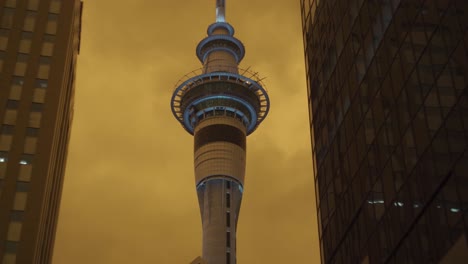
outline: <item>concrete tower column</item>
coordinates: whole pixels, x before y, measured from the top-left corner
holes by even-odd
[[[197,56],[203,65],[200,74],[182,81],[177,87],[172,96],[171,105],[173,113],[187,131],[194,135],[194,160],[195,180],[203,228],[203,243],[202,256],[204,261],[209,264],[236,264],[236,232],[243,191],[246,163],[246,137],[255,130],[267,115],[269,108],[269,98],[256,74],[243,70],[243,74],[239,74],[238,66],[245,53],[243,44],[234,37],[234,28],[229,24],[225,22],[225,0],[217,0],[217,21],[209,26],[207,32],[208,36],[199,43],[196,49]]]

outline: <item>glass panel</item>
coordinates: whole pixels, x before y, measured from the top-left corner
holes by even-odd
[[[55,36],[51,35],[45,35],[44,38],[41,51],[41,55],[46,56],[52,56],[54,48],[54,46]]]
[[[24,84],[24,79],[21,77],[17,76],[13,76],[12,84],[10,88],[10,90],[9,99],[18,100],[20,100],[22,90],[23,82]]]
[[[30,10],[36,10],[37,12],[39,4],[39,0],[28,0],[27,9]]]
[[[37,75],[38,78],[43,79],[47,79],[49,75],[50,65],[50,58],[48,57],[41,56],[40,59],[40,63]]]
[[[29,127],[38,128],[40,127],[40,125],[42,114],[41,112],[31,112],[29,116],[28,125]]]
[[[49,13],[51,14],[48,15],[48,19],[46,27],[46,33],[49,34],[55,35],[57,30],[57,25],[58,15]]]
[[[16,254],[7,253],[3,256],[3,260],[2,264],[16,264]]]
[[[37,88],[37,86],[34,90],[33,98],[33,102],[40,103],[44,103],[45,101],[45,99],[46,89],[42,88]]]
[[[31,48],[32,37],[33,33],[32,32],[24,31],[23,30],[21,37],[19,48],[19,52],[24,53],[29,53]]]
[[[22,224],[21,222],[10,222],[7,233],[7,240],[10,241],[20,241],[21,232]]]
[[[0,136],[0,151],[9,151],[11,148],[12,141],[13,137],[13,135],[7,135],[3,134],[1,135]]]
[[[3,68],[3,64],[5,56],[5,52],[4,51],[0,51],[0,72],[1,72]]]
[[[17,61],[15,67],[14,74],[17,76],[24,76],[26,72],[27,65],[28,59],[28,55],[26,54],[19,54],[17,57]]]
[[[8,7],[12,7],[12,8],[16,7],[16,0],[6,0],[5,2],[5,6]]]
[[[12,28],[13,24],[14,13],[14,9],[13,8],[9,8],[5,7],[4,9],[3,7],[3,14],[1,22],[1,27],[4,28]]]
[[[7,109],[5,112],[4,120],[3,123],[5,124],[14,125],[16,124],[17,110],[13,109]]]
[[[0,50],[6,50],[8,42],[9,30],[5,29],[0,29]]]
[[[15,195],[14,199],[13,210],[19,210],[24,211],[26,207],[27,195],[27,193],[25,192],[16,192]]]
[[[19,171],[18,180],[19,181],[29,182],[31,180],[32,164],[21,164]],[[1,162],[0,164],[1,166]]]
[[[49,12],[52,13],[56,13],[57,15],[60,11],[61,5],[61,0],[51,0],[49,8]]]
[[[26,31],[34,31],[35,26],[36,12],[32,11],[27,11],[26,16],[24,21],[23,30]]]
[[[26,137],[24,145],[24,153],[31,154],[35,154],[36,151],[37,139],[36,137]]]
[[[0,179],[4,179],[5,177],[5,173],[7,162],[7,153],[5,152],[0,152]]]

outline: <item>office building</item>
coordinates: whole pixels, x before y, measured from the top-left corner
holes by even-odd
[[[462,0],[300,0],[306,61],[312,144],[322,263],[465,263],[468,258],[467,236],[468,226],[468,155],[467,151],[468,133],[468,1]]]
[[[73,109],[74,85],[77,56],[79,49],[82,2],[76,0],[0,0],[0,184],[0,264],[12,264],[51,263],[52,254],[64,175]]]

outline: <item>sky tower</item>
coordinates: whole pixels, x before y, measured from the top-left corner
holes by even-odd
[[[203,242],[202,257],[209,264],[236,264],[236,229],[243,191],[246,157],[246,136],[252,133],[267,115],[269,108],[269,98],[256,73],[246,70],[239,69],[238,65],[243,58],[245,53],[244,45],[234,37],[234,28],[225,21],[225,0],[216,0],[216,22],[210,25],[207,30],[208,36],[201,40],[196,49],[197,58],[203,63],[203,68],[191,75],[187,75],[178,83],[171,99],[171,106],[174,116],[190,134],[194,135],[194,156],[195,180],[203,226]]]

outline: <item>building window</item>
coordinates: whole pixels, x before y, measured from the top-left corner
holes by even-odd
[[[1,28],[5,28],[9,29],[12,28],[13,24],[14,13],[14,9],[12,8],[4,7],[3,10],[3,14],[1,22]]]
[[[4,254],[4,255],[2,264],[16,264],[16,254],[8,253]]]
[[[15,125],[16,121],[18,104],[19,104],[17,100],[8,100],[7,103],[7,109],[6,109],[3,123],[6,124],[11,125]]]
[[[36,137],[27,137],[25,138],[24,149],[24,153],[31,154],[35,154],[36,151],[37,139]]]
[[[24,211],[26,207],[27,195],[27,193],[25,192],[16,192],[15,194],[13,206],[13,210]]]
[[[18,181],[29,182],[31,181],[32,164],[21,164],[20,169],[19,167]],[[1,162],[0,164],[1,166]]]
[[[226,264],[230,264],[230,252],[226,252]]]
[[[41,51],[41,55],[44,56],[52,56],[54,48],[55,36],[46,34],[47,35],[44,35],[42,47]]]
[[[29,56],[26,54],[19,53],[17,57],[17,61],[15,67],[14,74],[17,76],[24,76],[26,72],[27,64]]]
[[[0,72],[2,71],[3,67],[4,60],[5,56],[5,52],[4,51],[0,51]]]
[[[28,10],[32,10],[37,11],[39,6],[39,0],[28,0],[27,8]]]
[[[16,123],[17,114],[17,110],[15,109],[6,109],[3,122],[4,124],[15,125]]]
[[[21,38],[19,46],[19,52],[22,53],[30,53],[32,40],[33,32],[23,31],[21,35]]]
[[[230,232],[226,232],[226,247],[230,248],[231,244],[231,239]]]
[[[33,102],[38,103],[44,103],[45,101],[46,89],[48,85],[47,80],[37,79],[36,82],[34,90],[33,98]]]
[[[25,165],[32,164],[34,156],[35,155],[26,154],[22,154],[20,158],[20,162],[18,162],[22,165]]]
[[[61,4],[61,0],[51,0],[49,8],[49,12],[52,13],[58,14],[60,12]]]
[[[10,241],[14,241],[19,242],[20,240],[22,224],[21,222],[10,222],[9,225],[7,233],[7,240]]]
[[[14,126],[8,125],[2,125],[1,129],[0,140],[0,151],[8,151],[12,148],[11,147],[13,136]]]
[[[6,0],[4,5],[6,6],[4,7],[8,7],[15,8],[16,6],[16,0]]]
[[[38,70],[37,77],[41,79],[48,79],[49,75],[50,65],[50,57],[41,56],[40,59],[39,69]]]
[[[17,76],[13,76],[12,83],[10,89],[9,99],[16,100],[20,100],[22,89],[22,87],[24,83],[24,81],[23,77]]]
[[[0,152],[0,179],[4,179],[5,178],[5,174],[7,162],[7,156],[8,152]]]
[[[48,18],[48,19],[46,27],[46,33],[49,34],[55,35],[57,30],[57,25],[58,15],[56,14],[49,13]]]
[[[24,22],[23,29],[25,31],[30,31],[30,32],[34,31],[36,18],[36,12],[32,11],[27,11],[26,14]]]
[[[41,117],[42,119],[42,113],[40,112],[31,112],[29,116],[28,125],[29,127],[38,128],[40,127]]]
[[[0,29],[0,50],[6,50],[8,42],[9,30],[5,29]]]

